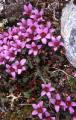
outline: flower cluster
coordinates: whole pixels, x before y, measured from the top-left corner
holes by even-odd
[[[19,71],[17,67],[15,69],[14,66],[16,66],[16,63],[21,63],[17,60],[17,55],[21,55],[22,54],[22,50],[24,49],[28,52],[26,52],[27,55],[31,55],[35,56],[39,54],[44,47],[45,46],[53,48],[55,51],[57,50],[59,46],[63,46],[63,43],[60,41],[61,37],[61,36],[54,37],[53,32],[55,31],[52,26],[50,21],[46,21],[43,16],[44,16],[44,12],[43,9],[39,10],[35,8],[29,3],[30,4],[24,5],[24,9],[23,14],[24,17],[20,19],[20,20],[17,24],[17,26],[10,27],[8,30],[1,33],[0,34],[0,65],[5,65],[6,67],[6,71],[15,78],[16,76],[16,72],[17,74],[21,74],[21,72],[26,69],[26,65],[25,68],[25,69],[22,69],[22,71],[21,71]]]
[[[6,64],[6,69],[7,67],[6,72],[10,74],[11,74],[11,75],[14,79],[16,77],[16,73],[19,74],[21,74],[23,70],[24,72],[26,69],[25,65],[26,63],[26,59],[22,59],[21,61],[14,61],[16,62],[10,65]]]
[[[68,109],[68,112],[72,115],[74,120],[76,119],[76,114],[75,110],[76,106],[76,102],[71,100],[71,97],[68,95],[64,100],[58,92],[57,94],[55,90],[51,85],[51,83],[47,83],[49,84],[42,84],[42,86],[41,97],[46,96],[47,96],[48,100],[48,106],[52,107],[51,106],[53,105],[56,112],[57,113],[61,111],[59,110],[63,110],[65,113]],[[33,109],[34,109],[32,113],[32,115],[38,116],[40,118],[38,119],[49,120],[55,120],[55,116],[52,116],[51,113],[48,112],[46,107],[44,107],[43,102],[44,101],[39,101],[39,103],[37,105],[35,104],[32,105]],[[46,101],[45,104],[47,104]]]
[[[34,110],[33,109],[32,115],[35,115],[39,117],[39,119],[48,120],[55,120],[55,117],[51,117],[50,115],[51,114],[47,112],[47,110],[43,105],[43,101],[39,101],[38,104],[34,104],[32,105]]]

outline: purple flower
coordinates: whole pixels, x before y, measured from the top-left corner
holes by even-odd
[[[51,103],[54,105],[56,112],[60,112],[59,111],[62,106],[64,109],[65,105],[65,104],[62,100],[59,94],[56,94],[56,95],[55,99],[52,99],[51,97],[50,102]]]
[[[22,50],[25,46],[25,42],[18,40],[14,41],[16,42],[14,45],[16,49],[17,52],[21,52]]]
[[[26,31],[27,32],[31,34],[35,34],[34,33],[39,26],[37,22],[35,22],[31,19],[28,19],[27,21],[27,25],[28,27]]]
[[[33,42],[30,44],[26,44],[26,48],[30,49],[29,50],[28,54],[31,55],[32,53],[35,57],[37,55],[42,46],[43,45],[37,45]]]
[[[6,72],[10,74],[15,80],[16,77],[16,72],[14,67],[13,64],[11,65],[6,64]]]
[[[16,74],[21,74],[23,70],[24,72],[26,69],[25,62],[26,64],[26,59],[22,59],[21,61],[14,61],[16,62],[10,65],[6,64],[6,72],[10,74],[13,78],[16,78]]]
[[[16,36],[15,40],[20,40],[22,42],[23,40],[24,44],[27,42],[28,42],[27,39],[29,34],[26,32],[22,32],[22,29],[19,33],[18,31],[18,36],[17,34],[18,38]]]
[[[4,38],[3,34],[1,32],[0,35],[0,40]]]
[[[5,59],[11,61],[11,62],[14,61],[17,54],[17,51],[14,51],[10,49],[9,50],[5,50],[4,53]]]
[[[28,5],[24,5],[24,10],[23,15],[31,15],[32,9],[32,5],[29,3]]]
[[[56,37],[52,36],[51,39],[51,40],[48,44],[48,46],[53,47],[54,51],[56,51],[59,47],[64,45],[63,42],[59,41],[61,40],[61,36]]]
[[[51,85],[51,83],[47,83],[49,84],[43,84],[41,85],[42,87],[41,97],[42,96],[46,95],[49,99],[51,96],[51,92],[55,90]]]
[[[19,28],[14,26],[13,27],[9,29],[8,33],[10,34],[8,35],[15,35],[19,32]]]
[[[37,22],[41,21],[44,21],[43,17],[44,11],[43,10],[39,11],[38,9],[34,9],[33,11],[32,9],[32,14],[30,15],[30,19],[31,18],[35,21],[39,21]]]
[[[49,114],[46,110],[45,115],[43,120],[55,120],[55,117],[51,117],[50,112]]]
[[[38,28],[37,31],[38,35],[36,36],[36,40],[39,39],[41,40],[43,44],[47,44],[49,38],[50,40],[51,38],[51,34],[50,36],[49,30],[46,26],[44,29]]]
[[[17,74],[21,74],[22,72],[26,70],[26,65],[25,67],[26,61],[26,59],[22,59],[21,61],[16,61],[13,65]]]
[[[49,21],[47,21],[45,25],[47,27],[50,29],[52,26],[51,22]]]
[[[20,27],[21,26],[26,27],[27,25],[26,19],[23,18],[20,20],[21,21],[16,24]]]
[[[71,114],[74,113],[74,108],[72,107],[76,107],[76,102],[72,102],[71,97],[70,96],[66,97],[66,99],[65,103],[66,103],[65,109],[68,109]]]
[[[43,105],[43,101],[39,101],[41,102],[38,102],[38,104],[32,104],[33,109],[34,109],[32,113],[32,115],[37,116],[41,119],[43,118],[43,115],[46,111],[46,109]]]

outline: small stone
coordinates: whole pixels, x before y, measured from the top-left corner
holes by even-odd
[[[2,23],[0,23],[0,28],[3,28],[4,24]]]

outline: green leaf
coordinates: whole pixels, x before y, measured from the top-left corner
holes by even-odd
[[[71,76],[69,76],[68,79],[68,81],[67,81],[71,87],[71,90],[76,90],[76,79]]]
[[[29,92],[25,92],[23,93],[25,98],[29,99],[31,97],[31,93]]]

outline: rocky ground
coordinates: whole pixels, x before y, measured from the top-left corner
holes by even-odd
[[[35,58],[29,57],[27,57],[29,64],[29,68],[27,72],[22,74],[23,75],[18,76],[17,80],[12,80],[11,76],[10,79],[5,72],[1,70],[2,68],[0,66],[0,72],[1,76],[0,81],[0,120],[36,120],[36,118],[32,117],[31,113],[32,111],[32,103],[33,103],[37,102],[40,98],[41,84],[43,83],[43,79],[50,82],[50,80],[52,84],[60,94],[62,94],[65,96],[69,95],[75,98],[76,98],[76,78],[74,78],[73,73],[74,73],[76,69],[72,67],[72,66],[68,61],[65,55],[65,51],[64,47],[60,47],[57,52],[53,53],[55,52],[48,53],[47,51],[42,51],[42,54],[39,56]],[[71,0],[29,0],[21,1],[17,0],[14,2],[9,0],[9,2],[5,3],[4,6],[5,6],[3,10],[1,11],[0,20],[0,31],[2,32],[7,29],[11,26],[16,25],[16,24],[22,16],[23,17],[21,13],[23,4],[29,2],[31,2],[33,6],[39,9],[43,8],[45,13],[44,17],[46,20],[50,20],[51,21],[53,26],[56,30],[56,33],[54,34],[60,34],[61,32],[60,24],[61,20],[61,16],[63,7]],[[62,112],[56,116],[56,120],[71,120],[71,119],[68,114],[69,113],[63,114]]]

